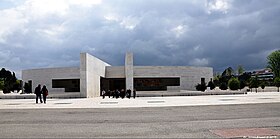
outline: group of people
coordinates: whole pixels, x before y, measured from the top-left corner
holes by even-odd
[[[124,99],[126,97],[130,99],[132,94],[132,96],[135,100],[136,95],[136,91],[134,88],[133,92],[129,89],[125,91],[126,90],[122,89],[120,91],[117,89],[112,91],[108,90],[107,92],[104,90],[102,90],[101,94],[104,100],[105,96],[108,96],[109,98],[113,97],[111,98],[116,98],[116,99],[120,98]],[[42,104],[44,102],[46,105],[46,99],[48,95],[48,88],[47,90],[46,85],[43,85],[42,89],[40,84],[38,84],[37,88],[36,86],[34,93],[35,91],[36,97],[36,105],[38,102],[38,98]],[[42,97],[43,95],[43,99],[42,101]]]
[[[135,100],[136,95],[136,91],[134,88],[133,92],[129,89],[125,91],[126,90],[122,89],[120,91],[117,89],[112,91],[110,90],[107,91],[107,92],[104,90],[102,90],[101,94],[104,100],[105,96],[108,96],[109,98],[113,97],[111,98],[116,98],[116,99],[120,98],[124,99],[126,97],[130,99],[131,95]]]
[[[38,103],[38,98],[42,104],[44,102],[46,105],[46,98],[48,94],[48,90],[44,84],[41,90],[41,86],[39,83],[38,85],[35,89],[36,99],[36,103]],[[42,94],[43,96],[43,102],[42,99]]]

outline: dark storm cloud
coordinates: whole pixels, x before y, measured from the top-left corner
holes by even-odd
[[[24,3],[13,8],[9,8],[0,11],[0,18],[8,21],[0,24],[5,27],[0,28],[0,64],[5,67],[18,71],[22,69],[42,67],[73,66],[79,66],[79,52],[87,52],[96,56],[113,65],[123,65],[125,52],[130,51],[134,52],[135,65],[178,65],[209,66],[214,67],[214,71],[221,71],[229,66],[236,67],[241,64],[248,70],[257,69],[266,67],[266,58],[268,54],[279,48],[280,38],[280,1],[276,0],[212,0],[200,1],[192,0],[188,1],[184,0],[152,0],[150,1],[138,0],[129,1],[125,0],[106,0],[90,5],[78,4],[72,1],[60,1],[51,6],[51,10],[36,9],[36,6],[41,4],[33,4],[35,0],[29,0]]]

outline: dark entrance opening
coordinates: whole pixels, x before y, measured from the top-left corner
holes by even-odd
[[[28,84],[30,88],[30,90],[28,90],[30,94],[32,91],[32,80],[28,80]]]
[[[106,91],[110,90],[114,90],[119,89],[117,90],[126,89],[125,84],[125,78],[105,78],[101,77],[100,80],[101,86],[101,90],[104,89]]]
[[[180,86],[180,78],[178,77],[167,77],[163,78],[134,78],[134,88],[138,91],[162,91],[167,90],[167,86]],[[126,78],[105,78],[101,77],[100,80],[100,86],[101,88],[100,93],[103,89],[106,91],[110,90],[114,90],[118,89],[119,90],[123,89],[126,90],[125,79]]]
[[[180,78],[178,77],[168,77],[164,78],[134,78],[134,88],[138,91],[162,91],[167,90],[167,86],[180,86]]]
[[[205,78],[201,78],[201,84],[207,84],[205,82]]]

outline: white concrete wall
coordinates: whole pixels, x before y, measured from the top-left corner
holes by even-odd
[[[213,68],[207,67],[198,67],[180,66],[134,66],[134,78],[147,77],[180,77],[180,89],[183,90],[195,90],[195,85],[196,85],[201,82],[201,78],[205,78],[205,82],[208,83],[213,76]]]
[[[213,68],[207,67],[201,67],[181,66],[134,66],[133,69],[133,74],[134,78],[143,78],[148,77],[146,78],[153,77],[179,77],[180,79],[180,87],[177,89],[186,90],[195,90],[195,86],[199,83],[201,82],[201,78],[205,78],[205,82],[208,83],[213,76]],[[125,68],[122,66],[118,67],[106,67],[106,78],[125,78]]]
[[[50,95],[60,93],[64,93],[64,88],[52,88],[52,79],[80,79],[80,68],[78,67],[70,67],[68,68],[49,68],[35,69],[23,70],[22,73],[22,78],[23,82],[28,82],[28,80],[32,80],[32,89],[33,93],[38,84],[41,84],[41,86],[46,85],[46,86],[49,91],[49,93]]]
[[[38,84],[46,85],[50,92],[50,93],[64,93],[64,89],[52,88],[52,79],[80,79],[80,91],[81,97],[93,97],[100,96],[100,77],[113,78],[126,78],[125,70],[125,66],[112,67],[108,64],[97,58],[86,53],[80,53],[80,67],[58,68],[48,68],[40,69],[22,70],[22,78],[24,82],[28,82],[28,80],[32,80],[32,92]],[[133,66],[133,78],[166,77],[180,77],[180,85],[179,89],[184,90],[195,90],[195,85],[201,82],[201,78],[205,78],[206,84],[213,76],[213,68],[205,67],[199,67],[177,66]],[[175,87],[171,87],[172,89]]]
[[[125,60],[125,67],[126,83],[126,89],[134,90],[133,79],[133,54],[131,53],[126,53]]]
[[[123,66],[107,66],[106,69],[106,78],[125,78],[125,67]]]
[[[100,96],[100,77],[105,77],[105,72],[106,66],[110,66],[110,65],[95,57],[87,53],[81,53],[80,56],[80,85],[81,97],[85,97],[90,98]]]

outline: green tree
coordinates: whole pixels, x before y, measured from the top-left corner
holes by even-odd
[[[252,93],[252,87],[253,89],[251,82],[251,78],[250,81],[248,85],[249,88]]]
[[[260,85],[263,90],[263,93],[266,85],[264,81],[263,82],[262,81]]]
[[[3,90],[4,88],[4,82],[0,77],[0,90]]]
[[[233,68],[229,67],[227,69],[226,68],[222,74],[222,76],[226,76],[231,77],[234,73],[234,72]]]
[[[239,81],[245,81],[243,82],[248,83],[251,77],[251,73],[245,72],[244,73],[238,76]]]
[[[18,84],[17,79],[14,72],[13,73],[8,70],[7,70],[4,68],[3,67],[0,71],[0,78],[3,83],[1,84],[4,84],[2,88],[3,88],[3,92],[6,93],[11,92],[9,91],[19,90],[20,86],[19,88],[20,84]]]
[[[238,65],[237,70],[238,75],[242,75],[244,72],[245,71],[242,65]]]
[[[274,83],[277,88],[278,88],[278,92],[279,92],[280,82],[280,77],[276,77],[274,80]]]
[[[278,50],[273,52],[267,57],[268,63],[268,68],[272,69],[273,73],[274,73],[274,77],[280,77],[280,50]]]
[[[197,91],[201,91],[204,92],[205,91],[207,87],[205,83],[201,83],[203,84],[198,84],[196,85],[196,89]]]
[[[225,90],[228,88],[227,84],[228,86],[228,82],[231,78],[232,76],[233,78],[234,70],[230,67],[226,68],[223,72],[222,75],[219,80],[219,87],[221,90]]]
[[[255,88],[256,93],[257,93],[257,89],[259,86],[259,82],[257,78],[257,77],[253,78],[250,79],[249,88]]]
[[[231,78],[228,83],[229,88],[232,90],[238,90],[240,87],[240,83],[238,79],[236,78]]]
[[[214,77],[214,78],[213,82],[215,86],[219,86],[220,85],[220,81],[221,75],[218,73],[216,73]]]
[[[224,82],[222,82],[219,87],[221,90],[227,90],[228,88],[227,84]]]
[[[242,80],[240,82],[240,88],[238,89],[242,89],[245,88],[246,84],[246,82]]]
[[[21,87],[22,85],[21,86],[21,81],[19,80],[15,80],[17,81],[13,83],[13,90],[17,90],[18,91],[22,89]]]

